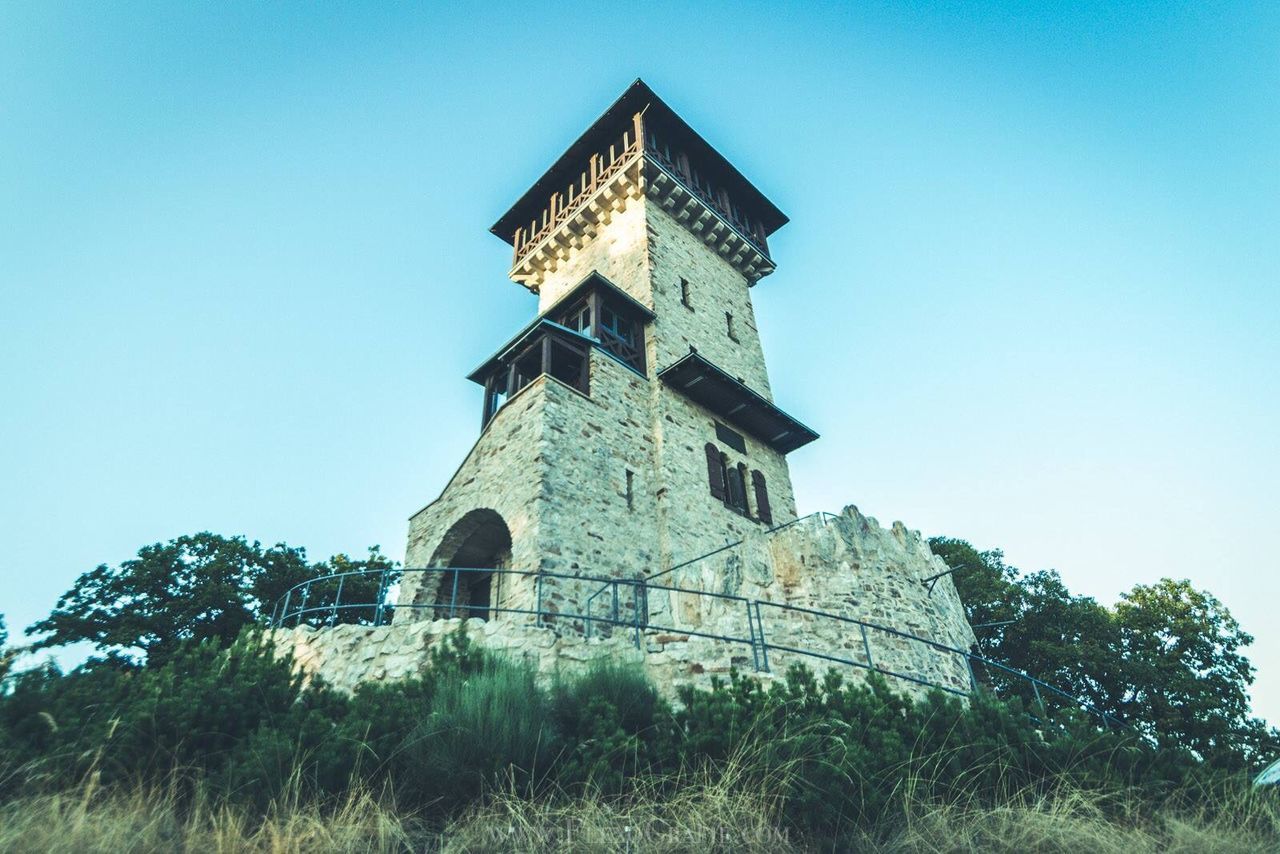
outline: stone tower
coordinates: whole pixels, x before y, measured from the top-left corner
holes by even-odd
[[[786,455],[818,436],[774,404],[751,299],[751,288],[774,269],[767,238],[788,220],[777,207],[639,79],[512,205],[491,229],[514,249],[510,278],[539,296],[537,316],[468,376],[484,389],[480,437],[440,496],[411,518],[406,566],[513,569],[526,572],[642,579],[797,517]],[[486,616],[486,608],[523,608],[533,589],[513,575],[469,572],[406,578],[399,602],[421,606],[451,598],[474,616]]]
[[[975,683],[971,650],[975,640],[947,568],[918,533],[897,522],[887,529],[851,507],[798,520],[786,456],[818,436],[774,404],[752,307],[751,288],[774,268],[767,240],[787,220],[770,201],[645,85],[637,80],[492,227],[514,250],[510,278],[540,296],[536,317],[469,375],[484,390],[479,438],[439,497],[411,518],[405,570],[394,593],[393,573],[381,573],[375,598],[340,574],[301,583],[276,604],[277,641],[304,670],[347,690],[366,680],[399,679],[429,666],[430,652],[463,625],[487,649],[531,661],[544,676],[603,657],[639,664],[668,694],[739,668],[771,680],[795,664],[852,675],[876,672],[908,691],[942,690],[966,696]]]

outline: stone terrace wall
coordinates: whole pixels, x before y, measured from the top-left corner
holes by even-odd
[[[787,651],[778,647],[802,648],[866,664],[868,649],[874,666],[967,692],[969,671],[962,656],[871,628],[864,639],[859,626],[782,607],[816,609],[906,632],[948,647],[968,650],[974,639],[949,576],[941,577],[930,594],[921,581],[946,569],[920,536],[897,523],[887,530],[849,506],[840,516],[823,520],[808,519],[771,535],[756,535],[741,545],[657,580],[653,583],[759,601],[759,624],[769,645],[769,673],[758,674],[765,680],[779,678],[793,661],[819,672],[834,666],[854,681],[869,671]],[[727,674],[731,668],[750,673],[756,663],[749,643],[729,643],[698,637],[696,632],[751,638],[747,601],[651,589],[649,593],[650,626],[641,633],[641,649],[636,648],[633,627],[614,627],[588,639],[565,620],[552,627],[533,626],[531,618],[509,614],[493,620],[422,620],[378,627],[345,625],[327,629],[296,628],[277,631],[278,647],[293,654],[300,668],[346,691],[367,680],[387,680],[412,676],[427,664],[430,650],[465,621],[468,633],[480,646],[533,663],[546,678],[559,671],[572,671],[599,657],[640,663],[668,697],[682,684],[707,685],[712,676]],[[891,685],[914,694],[925,690],[909,681],[889,679]]]

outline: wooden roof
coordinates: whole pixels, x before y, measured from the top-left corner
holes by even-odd
[[[553,164],[489,230],[511,245],[516,228],[540,215],[552,193],[562,190],[582,172],[591,154],[605,148],[631,124],[635,113],[643,112],[645,124],[660,125],[666,136],[674,136],[687,148],[690,158],[697,161],[699,169],[715,174],[739,203],[752,211],[769,235],[788,222],[788,218],[722,155],[711,146],[641,80],[637,79]]]
[[[819,438],[817,433],[781,410],[762,396],[712,363],[694,350],[658,374],[661,380],[691,400],[703,406],[728,423],[740,428],[781,453],[788,453]]]

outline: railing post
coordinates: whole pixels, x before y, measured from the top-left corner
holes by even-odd
[[[757,671],[761,670],[758,652],[754,618],[752,614],[752,604],[749,600],[744,603],[748,620],[748,625],[753,661],[753,668]]]
[[[1046,708],[1036,682],[1033,678],[1031,683],[1036,701],[1041,710],[1041,714],[1047,719],[1048,716]]]
[[[971,692],[975,695],[979,693],[979,688],[973,666],[972,655],[968,654],[964,654],[965,660],[969,674],[971,686]]]
[[[634,634],[635,645],[637,649],[642,649],[641,642],[640,601],[640,590],[639,586],[633,583],[633,612]]]
[[[754,602],[755,608],[756,623],[757,627],[756,631],[759,639],[762,663],[764,672],[770,672],[770,667],[768,657],[768,646],[762,619],[759,599]]]
[[[386,589],[387,585],[388,571],[384,569],[380,574],[378,591],[375,606],[373,626],[381,626],[384,609],[384,602]]]
[[[612,591],[612,622],[615,626],[618,623],[620,615],[619,606],[618,580],[614,579],[610,581]]]
[[[286,593],[282,608],[281,607],[278,626],[282,627],[288,616],[288,610],[293,588],[290,588]]]
[[[543,585],[544,575],[540,571],[536,578],[536,591],[535,614],[535,625],[541,627],[543,623],[542,619],[543,615],[542,601],[543,597]]]
[[[300,626],[305,614],[308,600],[311,581],[307,581],[303,588],[302,599],[302,603],[298,612],[298,618],[296,626]]]
[[[451,588],[450,611],[450,620],[456,617],[456,608],[458,585],[459,581],[460,569],[454,568]]]
[[[345,580],[345,575],[339,576],[339,582],[329,620],[329,626],[332,627],[336,622],[338,608]]]
[[[868,666],[871,669],[875,669],[875,667],[872,656],[865,624],[859,624],[860,631]]]

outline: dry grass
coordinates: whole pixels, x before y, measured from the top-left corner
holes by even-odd
[[[252,816],[231,807],[201,801],[182,807],[164,791],[148,790],[111,794],[87,786],[79,790],[28,798],[0,806],[0,852],[272,852],[518,852],[782,852],[807,850],[808,846],[781,829],[786,805],[774,794],[777,786],[750,782],[730,771],[689,776],[671,795],[646,786],[619,800],[592,796],[528,800],[500,792],[438,833],[366,793],[352,793],[344,803],[326,809],[291,801],[274,806],[265,816]],[[1280,852],[1280,798],[1242,792],[1223,796],[1199,810],[1140,816],[1115,798],[1066,791],[1052,797],[1012,797],[1000,806],[908,803],[896,818],[870,833],[842,842],[841,848],[871,852],[1087,852],[1091,854],[1144,854],[1162,852]]]
[[[394,852],[423,851],[431,839],[366,794],[354,794],[337,807],[322,811],[315,805],[292,803],[276,806],[264,817],[251,817],[239,810],[200,801],[182,808],[170,794],[159,790],[139,790],[125,794],[108,794],[86,790],[26,798],[0,806],[0,852],[56,852],[70,854],[195,851],[222,854],[234,852],[262,852],[268,854],[302,854],[306,852]]]
[[[1149,816],[1129,809],[1114,796],[1106,799],[1095,793],[1070,791],[1047,797],[1020,796],[994,807],[958,804],[938,805],[910,805],[891,831],[865,840],[865,850],[883,852],[1011,852],[1089,852],[1093,854],[1122,854],[1262,852],[1280,852],[1280,800],[1240,793],[1229,797],[1228,803],[1205,804],[1199,812],[1165,810]]]

